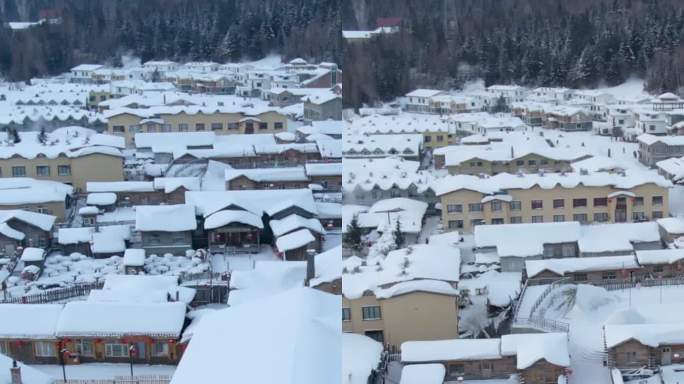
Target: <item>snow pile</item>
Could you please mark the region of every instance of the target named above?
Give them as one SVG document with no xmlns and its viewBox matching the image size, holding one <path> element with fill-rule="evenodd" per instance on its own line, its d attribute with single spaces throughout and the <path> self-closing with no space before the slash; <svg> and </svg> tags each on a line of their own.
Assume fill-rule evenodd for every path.
<svg viewBox="0 0 684 384">
<path fill-rule="evenodd" d="M 141 267 L 144 265 L 145 257 L 145 249 L 136 249 L 130 248 L 125 250 L 123 258 L 123 266 L 130 266 Z"/>
<path fill-rule="evenodd" d="M 41 248 L 26 247 L 24 250 L 21 257 L 21 261 L 26 262 L 39 262 L 44 260 L 45 256 L 45 250 Z"/>
<path fill-rule="evenodd" d="M 402 363 L 413 363 L 457 360 L 477 360 L 500 359 L 502 358 L 500 347 L 501 339 L 452 339 L 450 340 L 420 341 L 410 341 L 402 343 L 401 348 L 401 359 Z"/>
<path fill-rule="evenodd" d="M 489 304 L 500 307 L 504 307 L 510 304 L 518 295 L 521 289 L 522 277 L 522 272 L 500 272 L 492 270 L 483 273 L 474 278 L 466 279 L 461 279 L 458 286 L 459 290 L 468 289 L 470 295 L 476 295 L 478 289 L 485 292 Z"/>
<path fill-rule="evenodd" d="M 382 344 L 366 336 L 352 333 L 342 333 L 342 384 L 367 384 L 370 375 L 372 370 L 377 368 L 380 362 L 380 357 L 383 350 Z"/>
<path fill-rule="evenodd" d="M 21 369 L 21 373 L 22 383 L 27 384 L 53 384 L 55 380 L 53 378 L 39 370 L 19 362 L 18 365 Z M 14 360 L 0 353 L 0 384 L 11 384 L 10 368 L 11 368 Z"/>
<path fill-rule="evenodd" d="M 617 303 L 618 300 L 616 296 L 607 291 L 604 288 L 592 286 L 594 285 L 579 284 L 576 288 L 575 305 L 572 311 L 575 316 L 591 316 L 604 307 Z"/>
<path fill-rule="evenodd" d="M 294 288 L 303 287 L 306 276 L 306 263 L 294 261 L 290 262 L 274 261 L 257 261 L 253 269 L 233 271 L 231 277 L 231 290 L 228 304 L 234 306 L 250 302 Z"/>
<path fill-rule="evenodd" d="M 88 205 L 103 206 L 115 204 L 118 196 L 115 193 L 109 192 L 104 192 L 102 193 L 89 193 L 87 196 L 86 202 Z"/>
<path fill-rule="evenodd" d="M 332 282 L 337 279 L 340 279 L 342 275 L 342 246 L 340 245 L 324 252 L 320 253 L 315 256 L 315 277 L 310 280 L 310 286 L 315 287 L 321 284 Z"/>
</svg>

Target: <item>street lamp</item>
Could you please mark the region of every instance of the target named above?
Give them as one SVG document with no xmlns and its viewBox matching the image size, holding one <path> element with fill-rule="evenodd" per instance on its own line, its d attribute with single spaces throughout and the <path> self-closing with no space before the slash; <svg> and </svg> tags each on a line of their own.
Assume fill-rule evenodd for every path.
<svg viewBox="0 0 684 384">
<path fill-rule="evenodd" d="M 133 359 L 135 356 L 137 352 L 135 346 L 132 344 L 130 344 L 129 347 L 129 354 L 130 372 L 130 376 L 133 377 Z"/>
<path fill-rule="evenodd" d="M 59 343 L 60 348 L 61 348 L 59 352 L 60 354 L 60 363 L 62 368 L 63 378 L 64 382 L 66 382 L 67 378 L 66 379 L 65 360 L 65 355 L 69 356 L 71 353 L 68 349 L 64 348 L 62 348 L 63 344 L 61 340 Z"/>
</svg>

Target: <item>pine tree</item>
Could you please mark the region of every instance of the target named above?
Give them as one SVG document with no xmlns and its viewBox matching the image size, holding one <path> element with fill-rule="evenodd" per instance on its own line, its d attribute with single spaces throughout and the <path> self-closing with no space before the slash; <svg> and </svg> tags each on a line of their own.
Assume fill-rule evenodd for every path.
<svg viewBox="0 0 684 384">
<path fill-rule="evenodd" d="M 401 227 L 401 223 L 399 219 L 397 219 L 396 222 L 395 228 L 393 232 L 393 238 L 396 248 L 398 249 L 402 248 L 405 244 L 406 238 L 405 240 L 405 235 L 402 231 Z"/>
<path fill-rule="evenodd" d="M 362 231 L 358 223 L 357 215 L 354 215 L 351 221 L 347 226 L 346 231 L 343 236 L 343 244 L 345 248 L 357 252 L 361 251 L 362 247 Z"/>
<path fill-rule="evenodd" d="M 47 135 L 44 127 L 42 127 L 39 133 L 38 138 L 38 142 L 44 145 L 46 144 L 47 140 Z"/>
<path fill-rule="evenodd" d="M 13 143 L 16 143 L 14 144 L 21 142 L 21 138 L 16 128 L 11 128 L 11 130 L 10 132 Z"/>
</svg>

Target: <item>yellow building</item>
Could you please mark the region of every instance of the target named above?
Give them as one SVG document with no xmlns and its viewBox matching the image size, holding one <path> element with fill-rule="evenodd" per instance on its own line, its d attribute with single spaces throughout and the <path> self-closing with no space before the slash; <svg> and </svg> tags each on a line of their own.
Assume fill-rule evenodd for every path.
<svg viewBox="0 0 684 384">
<path fill-rule="evenodd" d="M 583 223 L 606 223 L 654 220 L 668 216 L 668 189 L 672 184 L 658 174 L 635 170 L 621 173 L 594 172 L 513 175 L 505 173 L 483 178 L 466 175 L 451 176 L 440 180 L 435 188 L 441 203 L 444 229 L 472 231 L 473 227 L 480 224 L 507 224 L 576 221 Z"/>
<path fill-rule="evenodd" d="M 107 113 L 108 120 L 107 133 L 124 137 L 127 147 L 134 147 L 134 135 L 139 132 L 181 132 L 212 131 L 218 134 L 250 134 L 277 133 L 287 131 L 288 117 L 276 111 L 269 110 L 253 114 L 248 114 L 244 112 L 186 106 L 179 107 L 157 107 L 133 109 L 129 108 L 121 108 Z"/>
<path fill-rule="evenodd" d="M 458 337 L 458 316 L 459 296 L 457 288 L 460 271 L 460 253 L 457 247 L 422 244 L 390 252 L 385 259 L 375 265 L 364 265 L 360 258 L 352 257 L 345 260 L 342 278 L 343 308 L 343 331 L 367 335 L 390 346 L 399 347 L 403 342 L 411 340 L 434 340 Z"/>
<path fill-rule="evenodd" d="M 13 144 L 0 147 L 0 177 L 10 177 L 19 178 L 27 177 L 39 180 L 48 180 L 60 182 L 73 186 L 77 191 L 85 189 L 86 181 L 118 181 L 123 180 L 123 155 L 121 151 L 123 144 L 121 138 L 109 135 L 97 134 L 90 130 L 78 127 L 70 127 L 59 129 L 44 136 L 42 143 L 38 132 L 20 132 L 21 141 Z"/>
</svg>

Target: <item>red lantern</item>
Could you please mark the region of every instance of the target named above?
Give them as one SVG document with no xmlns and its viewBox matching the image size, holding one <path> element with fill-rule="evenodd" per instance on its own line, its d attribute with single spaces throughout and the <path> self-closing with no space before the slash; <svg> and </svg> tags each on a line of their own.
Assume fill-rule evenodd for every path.
<svg viewBox="0 0 684 384">
<path fill-rule="evenodd" d="M 102 341 L 102 339 L 100 338 L 95 338 L 94 341 L 96 343 L 101 343 Z"/>
</svg>

